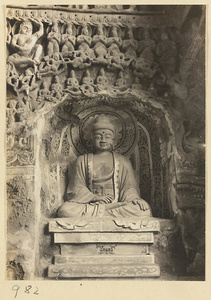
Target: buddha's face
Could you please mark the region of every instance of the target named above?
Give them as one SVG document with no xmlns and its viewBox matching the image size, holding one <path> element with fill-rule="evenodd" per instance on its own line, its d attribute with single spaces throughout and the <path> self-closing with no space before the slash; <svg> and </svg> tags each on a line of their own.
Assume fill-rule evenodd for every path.
<svg viewBox="0 0 211 300">
<path fill-rule="evenodd" d="M 113 149 L 114 135 L 113 131 L 112 131 L 109 129 L 98 129 L 93 132 L 93 144 L 96 151 L 109 151 Z"/>
</svg>

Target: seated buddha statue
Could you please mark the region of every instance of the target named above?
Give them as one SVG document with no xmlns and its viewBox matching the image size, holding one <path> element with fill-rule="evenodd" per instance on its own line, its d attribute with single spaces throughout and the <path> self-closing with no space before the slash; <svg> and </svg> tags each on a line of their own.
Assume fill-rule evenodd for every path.
<svg viewBox="0 0 211 300">
<path fill-rule="evenodd" d="M 73 217 L 78 218 L 85 217 L 107 217 L 122 218 L 151 216 L 151 210 L 149 204 L 140 197 L 139 189 L 135 178 L 134 171 L 130 162 L 127 158 L 113 151 L 115 135 L 115 128 L 108 117 L 104 115 L 100 115 L 95 120 L 93 124 L 91 137 L 94 149 L 93 153 L 83 155 L 79 156 L 70 170 L 69 175 L 70 180 L 67 190 L 67 201 L 58 208 L 57 217 Z"/>
</svg>

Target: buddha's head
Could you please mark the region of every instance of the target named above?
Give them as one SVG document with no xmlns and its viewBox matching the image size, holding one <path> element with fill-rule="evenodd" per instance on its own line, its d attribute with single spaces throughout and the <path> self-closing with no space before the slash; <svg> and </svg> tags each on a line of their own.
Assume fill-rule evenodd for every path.
<svg viewBox="0 0 211 300">
<path fill-rule="evenodd" d="M 92 138 L 93 144 L 95 151 L 98 151 L 102 152 L 106 151 L 110 151 L 113 149 L 113 145 L 115 136 L 115 129 L 113 125 L 110 121 L 108 117 L 104 116 L 100 116 L 98 117 L 97 117 L 93 125 L 92 132 Z"/>
</svg>

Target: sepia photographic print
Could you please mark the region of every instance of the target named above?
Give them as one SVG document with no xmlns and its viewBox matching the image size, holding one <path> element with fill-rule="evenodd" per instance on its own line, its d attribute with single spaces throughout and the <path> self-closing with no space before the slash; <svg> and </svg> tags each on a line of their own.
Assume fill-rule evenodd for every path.
<svg viewBox="0 0 211 300">
<path fill-rule="evenodd" d="M 9 5 L 5 5 L 6 50 L 6 191 L 6 280 L 26 280 L 57 281 L 89 280 L 184 281 L 205 281 L 205 69 L 206 5 L 197 4 L 173 5 L 16 5 Z"/>
</svg>

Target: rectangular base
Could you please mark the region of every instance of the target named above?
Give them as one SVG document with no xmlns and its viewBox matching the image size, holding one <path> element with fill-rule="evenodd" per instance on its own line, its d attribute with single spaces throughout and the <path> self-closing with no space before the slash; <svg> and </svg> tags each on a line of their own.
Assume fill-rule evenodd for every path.
<svg viewBox="0 0 211 300">
<path fill-rule="evenodd" d="M 125 256 L 109 255 L 85 256 L 68 256 L 56 255 L 54 258 L 54 264 L 57 265 L 62 265 L 62 264 L 66 265 L 83 264 L 103 264 L 101 265 L 108 264 L 118 264 L 122 265 L 127 264 L 153 264 L 154 262 L 154 255 L 152 254 L 150 255 L 137 255 Z"/>
<path fill-rule="evenodd" d="M 99 264 L 75 264 L 73 265 L 53 265 L 49 266 L 48 273 L 48 278 L 116 278 L 121 278 L 125 277 L 129 278 L 134 277 L 140 278 L 159 277 L 160 275 L 160 269 L 158 265 L 154 264 L 141 264 L 143 265 L 133 264 L 122 265 L 116 264 L 107 265 Z"/>
<path fill-rule="evenodd" d="M 50 231 L 53 232 L 55 244 L 60 244 L 61 250 L 61 255 L 54 256 L 54 264 L 49 266 L 48 271 L 48 277 L 57 279 L 62 278 L 66 279 L 83 278 L 139 278 L 160 277 L 160 271 L 159 265 L 155 264 L 154 254 L 149 253 L 151 246 L 154 242 L 154 234 L 159 231 L 159 222 L 151 218 L 144 218 L 140 220 L 108 219 L 92 219 L 88 219 L 76 220 L 56 219 L 49 224 Z"/>
<path fill-rule="evenodd" d="M 125 244 L 105 243 L 100 243 L 98 244 L 62 244 L 60 245 L 61 249 L 61 255 L 73 256 L 74 255 L 80 256 L 89 255 L 95 256 L 100 254 L 101 255 L 134 255 L 145 254 L 149 254 L 149 246 L 145 244 Z"/>
<path fill-rule="evenodd" d="M 54 243 L 107 243 L 140 243 L 153 243 L 154 241 L 154 237 L 153 233 L 144 233 L 136 232 L 138 233 L 130 232 L 120 232 L 116 233 L 112 232 L 86 232 L 88 233 L 83 232 L 79 233 L 75 232 L 68 233 L 70 232 L 65 232 L 63 233 L 54 233 Z"/>
</svg>

